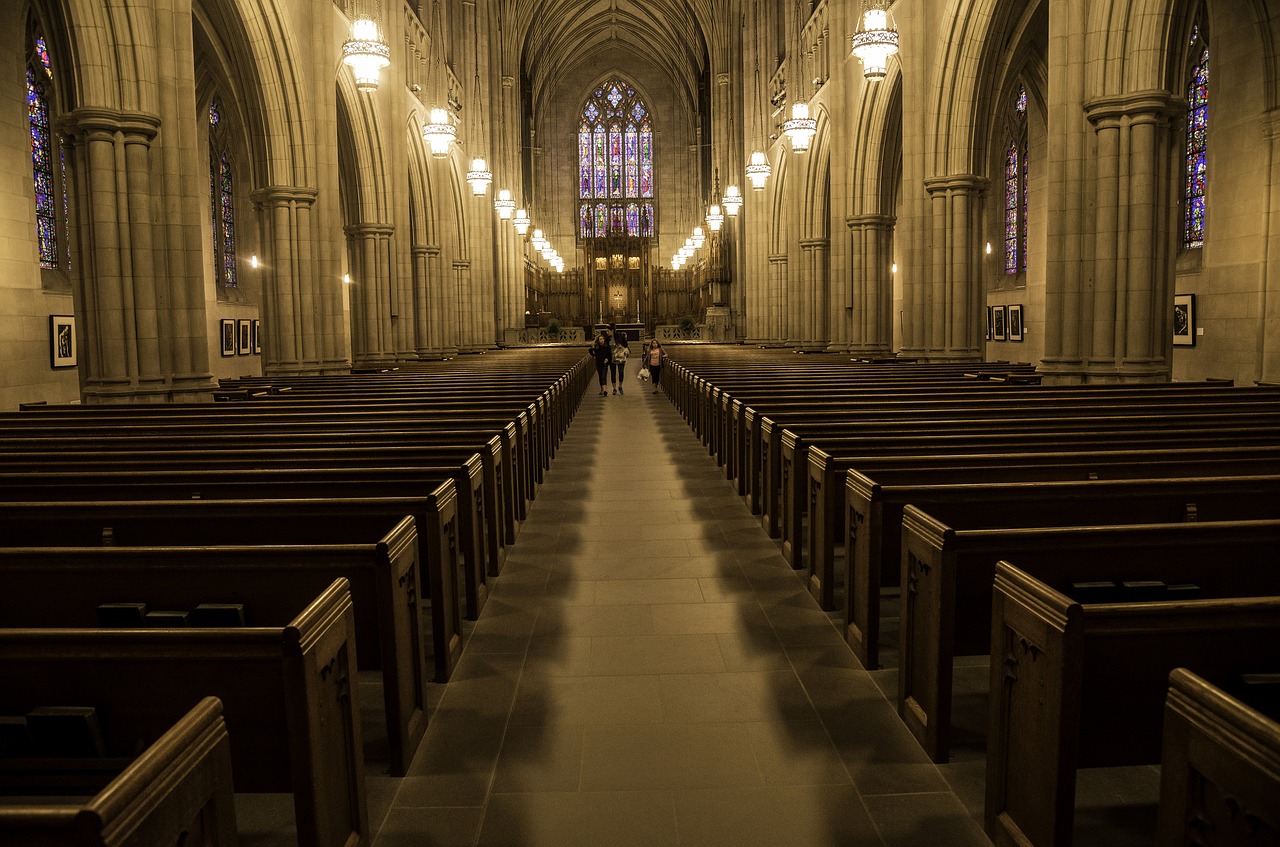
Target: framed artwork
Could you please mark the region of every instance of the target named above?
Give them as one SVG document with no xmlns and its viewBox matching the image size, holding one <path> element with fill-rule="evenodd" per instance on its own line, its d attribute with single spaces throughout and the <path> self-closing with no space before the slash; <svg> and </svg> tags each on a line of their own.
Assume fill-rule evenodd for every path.
<svg viewBox="0 0 1280 847">
<path fill-rule="evenodd" d="M 232 319 L 221 319 L 220 324 L 221 356 L 227 357 L 236 355 L 237 344 L 236 341 L 236 322 Z"/>
<path fill-rule="evenodd" d="M 992 307 L 992 339 L 996 341 L 1003 341 L 1007 340 L 1006 315 L 1006 307 L 1002 305 Z"/>
<path fill-rule="evenodd" d="M 993 319 L 992 314 L 992 307 L 988 306 L 985 311 L 985 340 L 992 340 L 992 323 Z"/>
<path fill-rule="evenodd" d="M 1007 332 L 1009 341 L 1020 342 L 1023 340 L 1023 325 L 1022 304 L 1016 304 L 1007 306 Z"/>
<path fill-rule="evenodd" d="M 256 319 L 252 321 L 252 352 L 255 354 L 261 354 L 262 350 L 260 336 L 260 321 Z"/>
<path fill-rule="evenodd" d="M 251 321 L 247 320 L 239 320 L 236 322 L 238 331 L 237 352 L 240 355 L 248 355 L 252 353 L 251 325 Z"/>
<path fill-rule="evenodd" d="M 1196 342 L 1195 294 L 1182 294 L 1174 296 L 1173 327 L 1172 342 L 1174 346 L 1194 346 Z"/>
<path fill-rule="evenodd" d="M 50 315 L 50 345 L 51 367 L 55 369 L 73 367 L 77 366 L 77 342 L 75 330 L 75 316 L 63 315 Z"/>
</svg>

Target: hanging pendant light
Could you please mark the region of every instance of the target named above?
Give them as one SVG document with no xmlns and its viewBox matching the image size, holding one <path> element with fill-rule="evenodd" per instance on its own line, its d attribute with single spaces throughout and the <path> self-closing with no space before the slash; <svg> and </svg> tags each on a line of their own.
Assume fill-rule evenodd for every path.
<svg viewBox="0 0 1280 847">
<path fill-rule="evenodd" d="M 802 154 L 808 151 L 811 140 L 816 133 L 817 121 L 809 117 L 809 111 L 807 103 L 797 102 L 792 104 L 792 118 L 783 123 L 783 131 L 790 138 L 794 153 Z"/>
<path fill-rule="evenodd" d="M 471 163 L 471 169 L 467 173 L 466 178 L 471 187 L 473 195 L 478 196 L 486 193 L 492 180 L 492 174 L 487 168 L 485 158 L 474 158 Z"/>
<path fill-rule="evenodd" d="M 513 224 L 518 234 L 523 235 L 528 231 L 531 221 L 525 209 L 517 209 L 513 220 Z"/>
<path fill-rule="evenodd" d="M 740 208 L 743 202 L 739 189 L 736 185 L 729 185 L 726 188 L 722 203 L 728 216 L 737 216 Z"/>
<path fill-rule="evenodd" d="M 708 225 L 713 232 L 719 232 L 724 222 L 724 215 L 721 210 L 721 207 L 717 204 L 712 204 L 705 219 Z"/>
<path fill-rule="evenodd" d="M 887 59 L 898 52 L 899 35 L 889 19 L 887 8 L 887 0 L 864 0 L 861 23 L 852 40 L 851 52 L 862 62 L 864 69 L 864 78 L 870 81 L 878 81 L 885 78 Z"/>
<path fill-rule="evenodd" d="M 545 243 L 545 238 L 541 229 L 535 229 L 531 237 L 530 242 L 534 247 L 536 249 L 541 250 L 542 245 Z"/>
<path fill-rule="evenodd" d="M 766 155 L 763 151 L 757 150 L 752 153 L 750 163 L 746 168 L 746 173 L 751 183 L 752 189 L 756 191 L 763 190 L 771 173 L 771 168 Z"/>
<path fill-rule="evenodd" d="M 372 92 L 377 90 L 379 83 L 379 71 L 390 64 L 390 52 L 379 31 L 376 21 L 369 18 L 360 18 L 352 22 L 351 35 L 342 47 L 343 62 L 352 68 L 357 90 L 364 92 Z"/>
<path fill-rule="evenodd" d="M 507 189 L 502 189 L 498 192 L 498 196 L 494 203 L 494 205 L 500 219 L 505 220 L 511 219 L 516 205 L 515 201 L 511 198 L 511 192 Z"/>
<path fill-rule="evenodd" d="M 695 227 L 692 236 L 692 244 L 695 249 L 699 249 L 702 247 L 705 240 L 705 233 L 701 226 Z"/>
<path fill-rule="evenodd" d="M 455 139 L 457 131 L 450 120 L 446 109 L 436 108 L 431 110 L 429 122 L 423 126 L 422 133 L 423 139 L 429 143 L 431 157 L 438 159 L 448 158 L 451 145 Z"/>
</svg>

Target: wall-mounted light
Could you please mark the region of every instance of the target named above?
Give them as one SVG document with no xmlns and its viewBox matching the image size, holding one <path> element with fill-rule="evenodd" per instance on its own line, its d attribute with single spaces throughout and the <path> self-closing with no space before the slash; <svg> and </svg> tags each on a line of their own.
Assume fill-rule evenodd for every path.
<svg viewBox="0 0 1280 847">
<path fill-rule="evenodd" d="M 351 279 L 349 273 L 344 273 L 342 279 L 343 283 L 347 284 L 351 284 Z"/>
<path fill-rule="evenodd" d="M 894 262 L 891 266 L 891 273 L 896 274 L 898 271 L 898 266 L 896 262 Z"/>
<path fill-rule="evenodd" d="M 254 253 L 250 259 L 250 265 L 252 269 L 257 269 L 259 265 L 258 257 Z"/>
<path fill-rule="evenodd" d="M 990 242 L 986 242 L 985 249 L 986 254 L 989 255 L 992 253 L 992 246 Z"/>
</svg>

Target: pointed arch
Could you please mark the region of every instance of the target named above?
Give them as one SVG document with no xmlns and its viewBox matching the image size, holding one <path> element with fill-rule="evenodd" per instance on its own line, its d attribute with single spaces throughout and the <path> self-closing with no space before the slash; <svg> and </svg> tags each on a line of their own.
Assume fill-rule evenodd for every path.
<svg viewBox="0 0 1280 847">
<path fill-rule="evenodd" d="M 339 119 L 346 121 L 356 169 L 349 187 L 356 189 L 354 211 L 358 213 L 357 220 L 347 222 L 386 223 L 392 221 L 392 214 L 388 204 L 393 194 L 384 156 L 388 145 L 384 141 L 378 113 L 370 98 L 358 96 L 351 74 L 343 73 L 336 76 L 337 108 Z"/>
<path fill-rule="evenodd" d="M 806 158 L 804 177 L 804 193 L 802 205 L 802 218 L 799 222 L 799 231 L 801 239 L 830 238 L 830 196 L 831 122 L 829 113 L 824 105 L 819 107 L 814 116 L 817 122 L 816 131 Z"/>
<path fill-rule="evenodd" d="M 901 177 L 902 159 L 902 86 L 901 65 L 890 64 L 885 79 L 876 85 L 864 87 L 864 95 L 859 101 L 859 108 L 853 119 L 854 146 L 849 155 L 850 190 L 848 194 L 850 206 L 844 212 L 849 216 L 876 214 L 893 216 Z"/>
</svg>

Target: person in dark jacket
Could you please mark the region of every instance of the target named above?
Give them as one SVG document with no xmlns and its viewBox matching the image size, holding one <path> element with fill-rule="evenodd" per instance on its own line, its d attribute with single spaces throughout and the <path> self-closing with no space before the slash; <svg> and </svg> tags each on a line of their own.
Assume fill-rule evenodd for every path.
<svg viewBox="0 0 1280 847">
<path fill-rule="evenodd" d="M 602 332 L 596 336 L 590 351 L 595 363 L 599 381 L 599 395 L 607 396 L 606 384 L 612 364 L 612 349 L 607 332 Z"/>
</svg>

